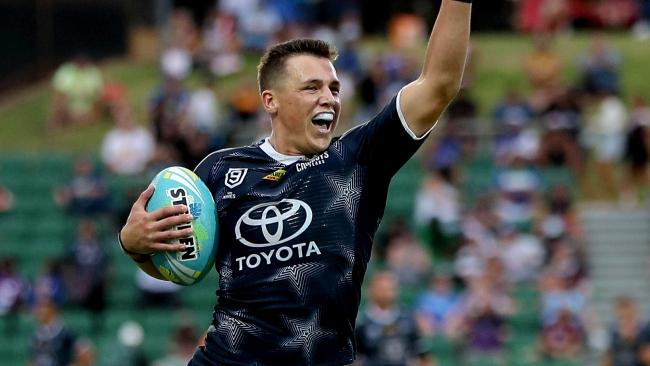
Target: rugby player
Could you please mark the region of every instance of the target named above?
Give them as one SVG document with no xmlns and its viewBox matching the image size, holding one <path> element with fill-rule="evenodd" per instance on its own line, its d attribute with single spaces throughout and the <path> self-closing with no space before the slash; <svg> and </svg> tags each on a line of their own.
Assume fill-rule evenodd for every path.
<svg viewBox="0 0 650 366">
<path fill-rule="evenodd" d="M 441 114 L 459 90 L 468 47 L 471 5 L 469 0 L 444 0 L 430 36 L 420 76 L 405 87 L 371 120 L 346 132 L 340 137 L 333 137 L 340 113 L 340 84 L 332 61 L 337 57 L 332 47 L 323 41 L 302 39 L 275 45 L 264 54 L 258 68 L 259 89 L 263 105 L 271 120 L 272 132 L 269 137 L 250 146 L 221 150 L 208 155 L 195 169 L 215 197 L 219 227 L 216 263 L 219 281 L 212 323 L 203 345 L 195 353 L 189 365 L 344 365 L 354 362 L 356 349 L 354 330 L 360 299 L 361 286 L 370 256 L 373 238 L 383 216 L 390 179 L 422 144 Z M 153 251 L 184 249 L 183 244 L 166 244 L 166 240 L 188 236 L 192 229 L 166 230 L 191 220 L 184 207 L 169 207 L 149 213 L 143 208 L 154 190 L 150 186 L 137 199 L 120 234 L 122 246 L 139 267 L 154 277 L 162 278 L 148 258 Z"/>
</svg>

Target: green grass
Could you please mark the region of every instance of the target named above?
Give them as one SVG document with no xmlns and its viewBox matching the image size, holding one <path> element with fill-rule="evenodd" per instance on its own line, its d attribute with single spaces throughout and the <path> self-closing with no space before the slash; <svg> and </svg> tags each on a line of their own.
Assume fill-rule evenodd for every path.
<svg viewBox="0 0 650 366">
<path fill-rule="evenodd" d="M 478 34 L 472 37 L 477 49 L 478 64 L 473 92 L 484 114 L 497 102 L 506 88 L 513 85 L 525 90 L 528 86 L 523 74 L 523 65 L 527 55 L 532 49 L 532 40 L 527 36 Z M 628 33 L 612 33 L 608 35 L 612 44 L 623 54 L 622 81 L 625 98 L 638 93 L 650 101 L 650 85 L 647 81 L 650 77 L 650 69 L 646 66 L 650 55 L 650 45 L 646 42 L 634 40 Z M 564 81 L 569 84 L 574 84 L 578 79 L 576 66 L 580 55 L 587 50 L 590 44 L 590 35 L 586 33 L 581 33 L 568 36 L 561 36 L 554 41 L 554 46 L 562 56 L 565 66 Z"/>
<path fill-rule="evenodd" d="M 111 121 L 105 118 L 95 125 L 66 130 L 48 136 L 45 129 L 51 95 L 49 81 L 45 80 L 0 101 L 1 130 L 0 137 L 0 152 L 41 153 L 51 151 L 77 153 L 95 153 L 105 132 L 111 127 Z M 527 86 L 522 67 L 527 54 L 531 49 L 531 40 L 527 36 L 507 34 L 474 34 L 473 39 L 476 49 L 476 73 L 472 93 L 478 102 L 482 116 L 486 116 L 508 87 L 514 85 L 525 90 Z M 146 109 L 148 96 L 159 81 L 159 73 L 154 63 L 134 63 L 127 60 L 110 60 L 101 66 L 108 79 L 116 80 L 127 85 L 130 99 L 139 123 L 143 124 L 147 122 Z M 634 94 L 641 94 L 650 100 L 650 71 L 647 67 L 647 62 L 650 57 L 650 48 L 647 42 L 636 41 L 624 33 L 614 33 L 610 35 L 611 42 L 624 54 L 624 64 L 622 76 L 624 90 L 627 97 Z M 589 34 L 575 34 L 570 36 L 563 36 L 556 40 L 555 45 L 560 51 L 567 66 L 564 80 L 571 82 L 576 80 L 576 59 L 589 46 Z M 256 56 L 249 56 L 243 73 L 217 81 L 216 88 L 218 94 L 223 100 L 241 77 L 254 81 Z M 190 87 L 198 85 L 199 79 L 195 74 L 188 82 Z M 385 47 L 381 42 L 373 41 L 372 48 Z"/>
</svg>

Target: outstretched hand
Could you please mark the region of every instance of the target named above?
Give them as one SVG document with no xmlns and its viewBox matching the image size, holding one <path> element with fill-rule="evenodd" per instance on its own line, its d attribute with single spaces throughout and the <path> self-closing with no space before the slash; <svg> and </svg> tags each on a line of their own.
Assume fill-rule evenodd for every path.
<svg viewBox="0 0 650 366">
<path fill-rule="evenodd" d="M 139 254 L 150 254 L 157 251 L 180 251 L 186 248 L 183 244 L 171 244 L 166 241 L 187 237 L 192 235 L 192 229 L 188 228 L 180 230 L 174 230 L 173 228 L 178 225 L 190 223 L 192 219 L 192 215 L 188 213 L 188 208 L 184 205 L 175 205 L 159 209 L 152 212 L 147 212 L 145 208 L 146 204 L 153 194 L 154 190 L 153 185 L 149 185 L 145 191 L 143 191 L 133 205 L 125 225 L 121 230 L 120 237 L 125 250 L 132 253 Z"/>
</svg>

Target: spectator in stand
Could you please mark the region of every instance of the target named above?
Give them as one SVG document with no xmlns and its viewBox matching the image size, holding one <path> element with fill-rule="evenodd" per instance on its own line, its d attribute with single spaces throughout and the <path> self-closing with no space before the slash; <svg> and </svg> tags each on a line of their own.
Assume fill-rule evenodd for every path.
<svg viewBox="0 0 650 366">
<path fill-rule="evenodd" d="M 497 230 L 499 223 L 498 216 L 495 214 L 493 201 L 491 197 L 487 196 L 480 196 L 477 200 L 473 207 L 463 218 L 462 231 L 468 245 L 475 248 L 481 257 L 488 257 L 496 254 L 498 243 L 494 234 Z"/>
<path fill-rule="evenodd" d="M 107 170 L 115 174 L 122 175 L 137 175 L 142 173 L 153 156 L 155 147 L 154 139 L 148 129 L 136 125 L 133 119 L 133 114 L 129 105 L 122 105 L 113 109 L 113 115 L 116 126 L 105 135 L 101 147 L 101 155 L 102 161 Z"/>
<path fill-rule="evenodd" d="M 230 95 L 227 105 L 231 120 L 230 124 L 233 125 L 232 144 L 236 145 L 243 144 L 250 144 L 259 134 L 259 128 L 258 124 L 262 111 L 257 87 L 252 79 L 248 79 L 240 82 L 236 88 Z M 268 121 L 264 118 L 264 124 L 268 125 Z"/>
<path fill-rule="evenodd" d="M 460 193 L 454 182 L 453 171 L 449 168 L 442 168 L 424 177 L 422 185 L 416 194 L 414 211 L 415 221 L 419 226 L 428 228 L 430 236 L 428 243 L 435 258 L 450 258 L 457 249 L 460 233 L 461 212 Z"/>
<path fill-rule="evenodd" d="M 637 22 L 634 26 L 633 30 L 636 37 L 641 40 L 647 40 L 650 36 L 650 0 L 639 0 L 640 10 L 640 16 Z"/>
<path fill-rule="evenodd" d="M 168 77 L 164 79 L 163 85 L 155 90 L 152 95 L 149 106 L 150 119 L 154 134 L 157 143 L 166 145 L 171 149 L 175 149 L 175 154 L 181 162 L 187 161 L 188 151 L 188 145 L 185 138 L 183 127 L 188 124 L 188 108 L 190 99 L 190 95 L 184 86 L 182 81 L 178 79 Z"/>
<path fill-rule="evenodd" d="M 547 239 L 558 239 L 565 236 L 573 240 L 580 242 L 584 237 L 583 229 L 578 214 L 574 208 L 571 188 L 567 185 L 563 184 L 556 184 L 549 189 L 548 197 L 546 198 L 544 215 L 542 219 L 540 228 L 542 236 Z"/>
<path fill-rule="evenodd" d="M 60 260 L 54 259 L 49 259 L 44 262 L 41 272 L 34 282 L 33 286 L 32 303 L 36 302 L 40 299 L 46 298 L 57 306 L 63 306 L 67 299 L 67 294 L 65 288 L 63 276 L 63 264 Z"/>
<path fill-rule="evenodd" d="M 187 117 L 190 95 L 184 86 L 182 80 L 171 77 L 166 77 L 163 81 L 163 85 L 154 90 L 150 99 L 149 108 L 149 114 L 155 137 L 158 142 L 174 144 L 173 143 L 180 139 L 180 126 Z"/>
<path fill-rule="evenodd" d="M 278 41 L 277 35 L 282 27 L 282 21 L 281 16 L 277 13 L 275 8 L 266 0 L 257 0 L 246 13 L 238 19 L 239 30 L 242 37 L 244 47 L 248 50 L 263 52 L 268 46 Z"/>
<path fill-rule="evenodd" d="M 619 192 L 619 184 L 616 171 L 616 167 L 623 157 L 624 152 L 628 118 L 626 107 L 622 100 L 612 92 L 602 91 L 596 94 L 596 101 L 594 113 L 588 119 L 584 138 L 594 155 L 596 162 L 599 179 L 595 188 L 601 188 L 601 193 L 607 198 L 618 198 Z"/>
<path fill-rule="evenodd" d="M 163 31 L 162 38 L 163 45 L 167 47 L 172 46 L 176 46 L 188 51 L 192 54 L 197 49 L 199 39 L 199 35 L 190 10 L 182 7 L 175 7 L 172 11 Z"/>
<path fill-rule="evenodd" d="M 569 1 L 565 0 L 524 0 L 518 2 L 519 6 L 517 13 L 518 22 L 518 26 L 521 30 L 529 32 L 555 32 L 568 30 L 571 21 Z"/>
<path fill-rule="evenodd" d="M 507 91 L 503 100 L 498 103 L 493 112 L 494 130 L 496 134 L 495 145 L 495 161 L 502 161 L 509 156 L 518 155 L 530 159 L 536 156 L 538 152 L 540 143 L 538 135 L 532 125 L 535 115 L 534 111 L 529 104 L 518 90 L 512 88 Z"/>
<path fill-rule="evenodd" d="M 4 330 L 6 335 L 11 335 L 16 329 L 19 314 L 28 300 L 29 294 L 29 287 L 28 282 L 15 270 L 15 260 L 12 258 L 3 258 L 0 262 L 0 317 L 4 318 L 5 325 Z"/>
<path fill-rule="evenodd" d="M 541 111 L 547 108 L 555 98 L 558 93 L 561 89 L 561 79 L 563 68 L 563 62 L 561 56 L 556 50 L 552 48 L 552 37 L 547 34 L 539 34 L 534 37 L 534 49 L 527 57 L 524 66 L 524 72 L 532 88 L 531 105 L 536 111 Z"/>
<path fill-rule="evenodd" d="M 0 186 L 0 214 L 7 213 L 9 212 L 13 209 L 14 205 L 14 195 L 6 188 L 2 186 Z"/>
<path fill-rule="evenodd" d="M 521 91 L 511 86 L 506 92 L 503 99 L 499 101 L 493 111 L 494 129 L 500 133 L 507 133 L 516 127 L 526 128 L 532 123 L 535 116 L 534 111 L 521 93 Z"/>
<path fill-rule="evenodd" d="M 160 63 L 162 72 L 164 76 L 182 80 L 186 78 L 191 71 L 194 60 L 198 49 L 199 41 L 198 33 L 191 14 L 187 9 L 181 8 L 174 8 L 167 25 L 163 32 L 163 45 L 164 49 L 161 54 Z"/>
<path fill-rule="evenodd" d="M 572 313 L 569 309 L 564 308 L 559 311 L 557 319 L 550 323 L 543 326 L 541 334 L 541 348 L 542 356 L 548 359 L 559 360 L 575 360 L 581 353 L 584 349 L 585 337 L 585 332 L 581 324 Z"/>
<path fill-rule="evenodd" d="M 199 340 L 196 328 L 190 324 L 182 324 L 177 326 L 173 334 L 173 338 L 169 353 L 163 357 L 153 362 L 153 366 L 186 366 L 195 351 Z"/>
<path fill-rule="evenodd" d="M 452 317 L 459 315 L 457 313 L 460 306 L 462 296 L 454 287 L 452 273 L 441 271 L 437 271 L 434 275 L 430 283 L 429 288 L 420 294 L 416 300 L 415 307 L 416 318 L 421 335 L 425 337 L 432 337 L 440 335 L 445 336 L 450 335 L 452 331 L 450 327 L 453 323 Z"/>
<path fill-rule="evenodd" d="M 564 277 L 561 273 L 556 273 L 550 270 L 547 273 L 543 274 L 540 280 L 541 292 L 541 322 L 543 328 L 557 323 L 563 311 L 569 311 L 573 319 L 582 327 L 587 313 L 587 300 L 585 294 L 576 287 L 570 285 L 570 281 Z"/>
<path fill-rule="evenodd" d="M 507 157 L 504 166 L 498 168 L 495 175 L 495 190 L 497 197 L 495 204 L 495 212 L 498 217 L 500 222 L 507 225 L 513 225 L 524 228 L 531 227 L 534 216 L 534 211 L 540 198 L 538 193 L 541 188 L 541 177 L 537 168 L 531 161 L 527 161 L 523 156 L 515 155 Z"/>
<path fill-rule="evenodd" d="M 358 77 L 362 74 L 362 68 L 360 56 L 359 51 L 359 46 L 356 40 L 349 40 L 344 42 L 339 52 L 339 56 L 336 61 L 336 68 L 341 72 Z M 351 37 L 345 34 L 341 34 L 342 37 Z"/>
<path fill-rule="evenodd" d="M 504 364 L 504 348 L 507 335 L 506 320 L 514 312 L 513 302 L 510 296 L 499 284 L 494 282 L 496 278 L 480 275 L 468 278 L 466 294 L 462 303 L 462 315 L 459 319 L 459 323 L 452 328 L 456 331 L 455 336 L 461 338 L 466 350 L 465 356 L 469 362 L 487 362 L 499 364 Z M 486 270 L 485 275 L 489 273 Z"/>
<path fill-rule="evenodd" d="M 240 38 L 237 29 L 237 20 L 235 16 L 227 12 L 214 9 L 207 16 L 203 29 L 203 46 L 201 60 L 212 74 L 216 76 L 225 76 L 233 74 L 241 70 L 244 63 Z"/>
<path fill-rule="evenodd" d="M 547 249 L 549 254 L 548 261 L 545 266 L 544 270 L 551 273 L 555 276 L 560 277 L 569 288 L 574 288 L 581 287 L 587 278 L 587 271 L 583 254 L 578 249 L 574 242 L 571 241 L 571 238 L 564 236 L 552 241 L 551 246 Z"/>
<path fill-rule="evenodd" d="M 600 22 L 600 26 L 607 28 L 622 28 L 631 26 L 639 17 L 639 5 L 637 0 L 601 0 L 594 3 L 594 12 L 597 16 Z"/>
<path fill-rule="evenodd" d="M 504 266 L 506 279 L 510 284 L 529 283 L 537 279 L 545 258 L 545 253 L 541 242 L 535 235 L 520 233 L 513 225 L 503 224 L 498 233 L 499 249 L 499 256 Z"/>
<path fill-rule="evenodd" d="M 54 92 L 53 101 L 48 123 L 48 128 L 52 130 L 61 128 L 71 125 L 85 125 L 95 122 L 101 113 L 101 99 L 104 82 L 101 71 L 86 54 L 79 53 L 70 62 L 66 62 L 57 69 L 52 81 Z"/>
<path fill-rule="evenodd" d="M 357 42 L 361 40 L 363 34 L 362 23 L 362 19 L 360 15 L 360 6 L 356 5 L 349 6 L 353 2 L 347 2 L 348 7 L 342 13 L 339 19 L 338 32 L 340 36 L 345 44 L 344 48 L 348 47 L 352 47 L 351 51 L 355 54 L 357 53 Z M 341 70 L 341 66 L 337 65 L 337 70 Z M 352 71 L 348 67 L 347 71 Z M 345 65 L 342 69 L 346 69 Z M 342 52 L 346 54 L 346 51 Z M 356 70 L 360 72 L 360 69 Z"/>
<path fill-rule="evenodd" d="M 67 283 L 68 293 L 72 302 L 89 311 L 92 315 L 93 331 L 98 332 L 102 330 L 103 324 L 103 315 L 106 305 L 106 295 L 108 260 L 108 255 L 101 240 L 98 238 L 95 223 L 89 220 L 85 220 L 80 222 L 76 239 L 68 250 L 67 261 L 69 268 Z"/>
<path fill-rule="evenodd" d="M 650 154 L 650 108 L 641 97 L 635 97 L 633 103 L 633 109 L 631 113 L 631 119 L 630 126 L 627 133 L 625 147 L 624 160 L 626 164 L 626 177 L 621 198 L 624 202 L 639 203 L 643 202 L 644 198 L 647 200 L 650 195 Z"/>
<path fill-rule="evenodd" d="M 258 0 L 222 0 L 218 2 L 218 7 L 219 11 L 228 13 L 233 15 L 238 19 L 246 16 L 247 13 L 252 9 L 257 6 Z"/>
<path fill-rule="evenodd" d="M 620 53 L 610 45 L 606 36 L 602 33 L 596 33 L 592 36 L 590 49 L 580 57 L 580 64 L 582 75 L 582 82 L 584 90 L 592 94 L 606 93 L 611 94 L 618 94 L 620 91 L 620 70 L 622 62 L 622 57 Z"/>
<path fill-rule="evenodd" d="M 582 172 L 583 166 L 583 158 L 580 146 L 578 142 L 579 137 L 583 120 L 582 110 L 580 104 L 580 95 L 575 91 L 562 91 L 541 113 L 541 118 L 543 125 L 543 133 L 540 147 L 538 155 L 538 159 L 542 166 L 566 167 L 577 173 Z"/>
<path fill-rule="evenodd" d="M 93 163 L 89 157 L 81 156 L 75 160 L 73 167 L 73 178 L 65 185 L 56 189 L 54 193 L 54 200 L 60 207 L 73 214 L 84 216 L 102 214 L 109 212 L 110 208 L 110 196 L 105 181 L 98 171 L 94 170 Z"/>
<path fill-rule="evenodd" d="M 36 328 L 33 334 L 28 354 L 29 355 L 28 366 L 68 366 L 73 359 L 76 337 L 65 325 L 56 304 L 47 297 L 37 299 L 34 311 L 37 324 Z"/>
<path fill-rule="evenodd" d="M 456 253 L 456 256 L 454 262 L 454 273 L 465 281 L 469 281 L 472 277 L 484 275 L 487 265 L 487 258 L 494 255 L 496 249 L 496 240 L 494 243 L 490 243 L 490 248 L 483 247 L 482 244 L 472 239 L 466 237 L 464 242 Z M 490 238 L 492 241 L 494 238 Z"/>
<path fill-rule="evenodd" d="M 609 348 L 602 361 L 602 366 L 645 366 L 650 365 L 650 323 L 645 323 L 641 321 L 637 302 L 631 298 L 627 297 L 620 297 L 615 300 L 614 309 L 616 320 L 615 324 L 610 334 L 610 341 Z"/>
<path fill-rule="evenodd" d="M 445 115 L 446 119 L 445 123 L 441 127 L 444 129 L 436 140 L 431 142 L 427 147 L 425 153 L 426 156 L 424 161 L 426 170 L 435 171 L 441 169 L 449 169 L 454 170 L 461 158 L 468 154 L 473 146 L 476 122 L 477 110 L 477 106 L 475 102 L 466 92 L 458 96 L 449 106 Z"/>
<path fill-rule="evenodd" d="M 418 242 L 414 235 L 409 230 L 400 235 L 395 237 L 387 243 L 386 254 L 386 267 L 397 277 L 399 285 L 409 289 L 413 289 L 419 287 L 429 275 L 428 271 L 431 265 L 430 260 L 431 255 L 424 249 L 422 244 Z"/>
<path fill-rule="evenodd" d="M 145 336 L 143 327 L 136 321 L 129 320 L 124 322 L 117 328 L 117 341 L 102 349 L 102 365 L 109 366 L 149 366 L 150 362 L 143 348 Z"/>
<path fill-rule="evenodd" d="M 423 364 L 429 357 L 422 346 L 413 314 L 399 307 L 397 303 L 399 288 L 397 278 L 390 272 L 376 272 L 370 282 L 369 289 L 370 301 L 365 310 L 360 316 L 355 331 L 359 361 L 358 365 L 408 365 L 418 360 Z"/>
<path fill-rule="evenodd" d="M 172 282 L 157 279 L 150 276 L 141 270 L 137 269 L 135 281 L 140 294 L 139 293 L 138 305 L 145 309 L 150 308 L 175 308 L 181 305 L 178 293 L 182 287 Z"/>
<path fill-rule="evenodd" d="M 378 112 L 380 104 L 380 96 L 381 92 L 386 86 L 388 82 L 388 76 L 383 66 L 381 59 L 378 57 L 373 59 L 365 71 L 360 75 L 357 87 L 359 95 L 358 120 L 363 121 L 369 120 L 372 116 Z"/>
<path fill-rule="evenodd" d="M 385 262 L 386 258 L 386 252 L 389 244 L 401 237 L 411 235 L 411 229 L 406 219 L 406 218 L 399 216 L 388 222 L 387 227 L 384 233 L 378 233 L 373 244 L 376 251 L 372 256 L 376 258 L 381 262 Z"/>
<path fill-rule="evenodd" d="M 224 135 L 224 129 L 222 125 L 223 118 L 219 109 L 219 102 L 214 90 L 214 78 L 210 76 L 206 76 L 199 87 L 190 94 L 188 109 L 190 127 L 195 130 L 199 130 L 204 131 L 212 135 Z"/>
<path fill-rule="evenodd" d="M 204 80 L 202 85 L 196 90 L 192 92 L 188 107 L 190 129 L 199 134 L 204 135 L 208 138 L 208 145 L 210 149 L 220 149 L 225 145 L 229 135 L 231 127 L 227 122 L 221 112 L 219 102 L 214 90 L 214 78 L 208 75 Z"/>
</svg>

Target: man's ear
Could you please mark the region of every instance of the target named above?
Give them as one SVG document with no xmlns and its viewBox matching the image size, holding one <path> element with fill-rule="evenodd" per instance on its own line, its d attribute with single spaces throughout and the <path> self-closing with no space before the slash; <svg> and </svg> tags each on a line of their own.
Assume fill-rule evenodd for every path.
<svg viewBox="0 0 650 366">
<path fill-rule="evenodd" d="M 268 90 L 264 90 L 261 95 L 263 106 L 267 113 L 271 115 L 273 115 L 277 113 L 277 101 L 272 91 Z"/>
</svg>

